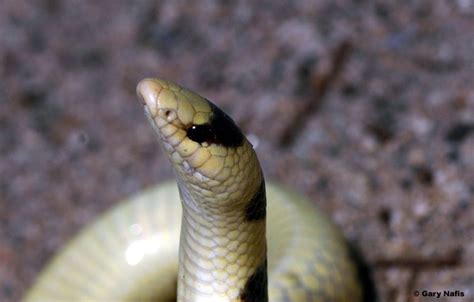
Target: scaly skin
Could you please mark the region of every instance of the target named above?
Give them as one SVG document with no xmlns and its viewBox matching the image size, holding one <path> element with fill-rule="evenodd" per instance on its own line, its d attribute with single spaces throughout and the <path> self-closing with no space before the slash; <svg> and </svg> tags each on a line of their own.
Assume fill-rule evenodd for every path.
<svg viewBox="0 0 474 302">
<path fill-rule="evenodd" d="M 361 291 L 344 239 L 330 221 L 307 200 L 293 192 L 273 183 L 265 185 L 257 157 L 251 145 L 227 116 L 208 100 L 171 82 L 157 79 L 145 79 L 139 83 L 137 90 L 145 108 L 146 113 L 172 163 L 179 184 L 165 183 L 137 195 L 107 213 L 70 243 L 52 260 L 24 301 L 112 301 L 170 301 L 175 298 L 177 281 L 177 300 L 189 302 L 267 301 L 267 248 L 268 252 L 268 301 L 360 301 Z M 266 213 L 265 186 L 267 191 L 268 209 Z"/>
</svg>

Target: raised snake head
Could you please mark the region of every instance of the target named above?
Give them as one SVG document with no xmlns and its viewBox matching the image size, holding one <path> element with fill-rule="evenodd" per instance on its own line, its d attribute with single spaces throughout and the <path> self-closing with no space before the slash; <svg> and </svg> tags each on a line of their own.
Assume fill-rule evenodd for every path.
<svg viewBox="0 0 474 302">
<path fill-rule="evenodd" d="M 178 183 L 186 183 L 186 189 L 188 193 L 207 207 L 223 206 L 227 204 L 235 207 L 237 203 L 247 201 L 262 182 L 261 170 L 253 148 L 231 118 L 210 101 L 191 91 L 169 81 L 158 79 L 144 79 L 137 85 L 137 93 L 143 102 L 146 114 L 157 133 L 178 177 Z"/>
</svg>

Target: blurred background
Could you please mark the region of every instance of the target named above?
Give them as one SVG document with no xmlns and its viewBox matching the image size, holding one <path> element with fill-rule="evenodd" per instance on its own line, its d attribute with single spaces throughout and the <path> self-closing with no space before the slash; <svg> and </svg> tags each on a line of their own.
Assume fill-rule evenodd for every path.
<svg viewBox="0 0 474 302">
<path fill-rule="evenodd" d="M 144 77 L 157 76 L 175 81 L 213 100 L 234 118 L 255 142 L 267 179 L 277 180 L 309 196 L 334 219 L 349 240 L 360 248 L 373 272 L 377 290 L 382 301 L 420 301 L 412 294 L 416 290 L 461 290 L 466 296 L 455 301 L 472 301 L 474 291 L 474 0 L 417 1 L 320 0 L 316 1 L 105 1 L 7 0 L 0 7 L 0 301 L 17 301 L 52 254 L 81 228 L 119 200 L 172 176 L 170 167 L 163 154 L 135 96 L 135 85 Z"/>
</svg>

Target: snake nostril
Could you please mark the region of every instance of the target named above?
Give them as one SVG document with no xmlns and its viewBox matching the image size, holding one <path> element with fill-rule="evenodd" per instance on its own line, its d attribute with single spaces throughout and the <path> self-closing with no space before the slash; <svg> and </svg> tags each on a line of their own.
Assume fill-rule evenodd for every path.
<svg viewBox="0 0 474 302">
<path fill-rule="evenodd" d="M 177 117 L 177 112 L 175 110 L 171 109 L 160 109 L 160 115 L 169 122 L 173 122 Z"/>
</svg>

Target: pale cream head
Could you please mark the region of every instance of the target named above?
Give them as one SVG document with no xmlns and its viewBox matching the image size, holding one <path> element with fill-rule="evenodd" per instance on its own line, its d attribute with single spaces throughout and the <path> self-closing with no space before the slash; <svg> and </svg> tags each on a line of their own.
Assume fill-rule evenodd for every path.
<svg viewBox="0 0 474 302">
<path fill-rule="evenodd" d="M 137 93 L 142 100 L 146 114 L 157 133 L 179 177 L 183 178 L 194 188 L 190 188 L 191 194 L 197 194 L 201 197 L 212 196 L 220 196 L 227 202 L 233 202 L 237 199 L 245 199 L 248 195 L 255 191 L 255 187 L 260 183 L 261 172 L 258 164 L 254 165 L 247 163 L 257 160 L 254 150 L 230 117 L 209 101 L 195 93 L 168 81 L 157 79 L 144 79 L 137 85 Z"/>
</svg>

